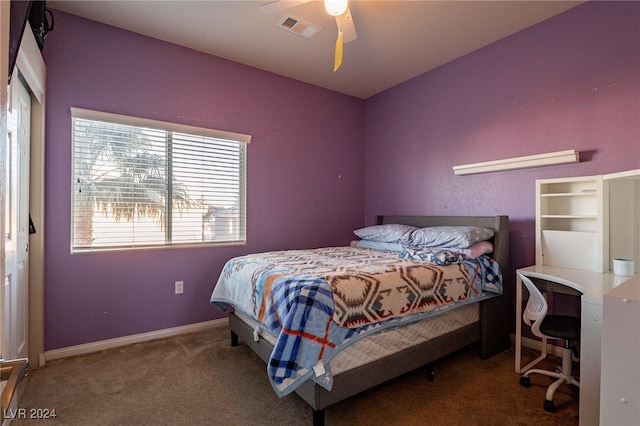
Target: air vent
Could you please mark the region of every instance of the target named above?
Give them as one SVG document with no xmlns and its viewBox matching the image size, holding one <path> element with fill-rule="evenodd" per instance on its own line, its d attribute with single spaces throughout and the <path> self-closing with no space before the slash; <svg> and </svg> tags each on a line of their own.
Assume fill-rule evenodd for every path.
<svg viewBox="0 0 640 426">
<path fill-rule="evenodd" d="M 282 29 L 307 39 L 311 39 L 315 37 L 322 29 L 298 18 L 291 15 L 287 15 L 280 20 L 277 24 L 278 27 Z"/>
</svg>

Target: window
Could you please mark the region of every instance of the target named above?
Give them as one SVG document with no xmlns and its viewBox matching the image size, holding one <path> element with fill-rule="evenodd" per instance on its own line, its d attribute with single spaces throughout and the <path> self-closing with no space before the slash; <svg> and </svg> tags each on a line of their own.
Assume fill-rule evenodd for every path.
<svg viewBox="0 0 640 426">
<path fill-rule="evenodd" d="M 221 244 L 244 243 L 246 234 L 246 144 L 250 142 L 251 136 L 80 109 L 72 107 L 72 191 L 72 252 L 95 250 L 202 244 Z"/>
</svg>

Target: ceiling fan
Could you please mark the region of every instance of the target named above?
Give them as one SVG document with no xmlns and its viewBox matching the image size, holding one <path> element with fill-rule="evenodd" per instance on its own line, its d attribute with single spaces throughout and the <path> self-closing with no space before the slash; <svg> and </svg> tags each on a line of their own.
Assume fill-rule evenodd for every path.
<svg viewBox="0 0 640 426">
<path fill-rule="evenodd" d="M 338 70 L 342 62 L 343 50 L 343 44 L 350 42 L 356 39 L 357 35 L 350 9 L 348 6 L 348 0 L 324 0 L 325 9 L 328 14 L 335 16 L 338 32 L 335 48 L 334 67 L 334 72 Z M 273 14 L 301 4 L 307 3 L 313 0 L 276 0 L 260 6 L 260 9 L 263 14 Z"/>
</svg>

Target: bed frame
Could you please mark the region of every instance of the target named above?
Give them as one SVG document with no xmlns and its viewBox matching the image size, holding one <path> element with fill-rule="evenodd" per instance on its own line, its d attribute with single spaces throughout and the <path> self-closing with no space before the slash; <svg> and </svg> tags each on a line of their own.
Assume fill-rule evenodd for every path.
<svg viewBox="0 0 640 426">
<path fill-rule="evenodd" d="M 483 360 L 509 348 L 510 342 L 509 338 L 511 319 L 510 302 L 513 298 L 513 288 L 509 266 L 509 237 L 508 216 L 378 216 L 375 224 L 385 224 L 398 223 L 422 227 L 452 225 L 471 225 L 492 228 L 496 231 L 493 240 L 494 251 L 492 256 L 499 264 L 503 273 L 503 295 L 480 302 L 480 316 L 479 321 L 418 345 L 356 368 L 335 375 L 332 390 L 328 391 L 310 379 L 298 387 L 295 392 L 313 408 L 313 426 L 324 426 L 324 410 L 331 405 L 392 379 L 434 362 L 465 347 L 477 344 L 478 354 Z M 232 346 L 238 346 L 240 339 L 255 351 L 262 360 L 267 362 L 274 347 L 263 338 L 256 342 L 253 338 L 253 329 L 232 313 L 228 317 Z"/>
</svg>

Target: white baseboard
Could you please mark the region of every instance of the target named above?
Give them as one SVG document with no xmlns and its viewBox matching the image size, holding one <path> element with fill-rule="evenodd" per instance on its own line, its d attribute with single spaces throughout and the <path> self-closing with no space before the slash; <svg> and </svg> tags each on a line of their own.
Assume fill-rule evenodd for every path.
<svg viewBox="0 0 640 426">
<path fill-rule="evenodd" d="M 522 337 L 521 340 L 522 346 L 527 348 L 534 349 L 539 352 L 542 351 L 542 342 L 538 340 L 526 337 Z M 560 347 L 547 343 L 547 353 L 555 355 L 562 357 L 562 347 Z M 515 334 L 510 334 L 512 345 L 516 344 L 515 343 Z"/>
<path fill-rule="evenodd" d="M 228 326 L 228 318 L 220 319 L 160 330 L 117 338 L 83 344 L 47 351 L 39 356 L 39 366 L 44 366 L 47 361 L 74 356 L 82 355 L 127 345 L 161 338 L 165 338 L 204 330 L 216 327 Z M 542 348 L 542 342 L 531 338 L 522 337 L 522 346 L 540 351 Z M 547 343 L 547 353 L 562 356 L 562 348 Z M 511 334 L 511 343 L 515 345 L 515 335 Z"/>
<path fill-rule="evenodd" d="M 228 318 L 219 319 L 203 322 L 138 334 L 73 346 L 47 351 L 39 356 L 39 366 L 44 366 L 46 362 L 51 360 L 87 354 L 113 348 L 132 344 L 156 339 L 165 338 L 228 325 Z"/>
</svg>

